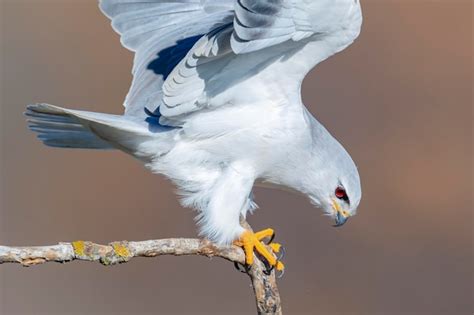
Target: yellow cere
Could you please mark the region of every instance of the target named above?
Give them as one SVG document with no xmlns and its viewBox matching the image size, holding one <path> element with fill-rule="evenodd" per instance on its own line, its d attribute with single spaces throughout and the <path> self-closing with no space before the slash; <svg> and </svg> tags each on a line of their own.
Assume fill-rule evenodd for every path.
<svg viewBox="0 0 474 315">
<path fill-rule="evenodd" d="M 349 213 L 346 211 L 341 209 L 341 208 L 338 202 L 334 199 L 332 199 L 333 203 L 333 207 L 336 213 L 341 213 L 344 218 L 345 218 L 349 217 Z"/>
</svg>

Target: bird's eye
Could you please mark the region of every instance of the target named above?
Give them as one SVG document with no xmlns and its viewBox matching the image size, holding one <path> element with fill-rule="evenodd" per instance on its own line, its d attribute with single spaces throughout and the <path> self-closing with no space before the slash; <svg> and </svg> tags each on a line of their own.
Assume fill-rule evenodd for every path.
<svg viewBox="0 0 474 315">
<path fill-rule="evenodd" d="M 345 189 L 341 187 L 337 187 L 335 191 L 335 196 L 339 199 L 343 200 L 348 201 L 348 197 L 346 192 Z"/>
</svg>

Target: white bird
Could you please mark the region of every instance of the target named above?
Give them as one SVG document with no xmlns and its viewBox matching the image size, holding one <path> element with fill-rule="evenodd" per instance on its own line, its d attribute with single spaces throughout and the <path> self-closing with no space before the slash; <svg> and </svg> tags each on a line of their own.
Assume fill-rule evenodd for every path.
<svg viewBox="0 0 474 315">
<path fill-rule="evenodd" d="M 132 85 L 125 101 L 125 115 L 114 115 L 68 109 L 46 104 L 31 105 L 26 108 L 30 128 L 39 133 L 39 138 L 47 145 L 55 147 L 101 149 L 119 149 L 141 160 L 151 171 L 167 176 L 180 188 L 183 205 L 197 209 L 199 214 L 197 219 L 201 235 L 221 244 L 235 243 L 245 249 L 247 265 L 252 265 L 254 250 L 263 256 L 269 266 L 281 270 L 285 267 L 260 241 L 273 235 L 272 228 L 254 234 L 240 225 L 240 218 L 257 208 L 251 196 L 254 185 L 281 187 L 305 194 L 340 226 L 355 213 L 361 198 L 360 178 L 354 162 L 344 148 L 307 110 L 301 100 L 301 85 L 306 74 L 319 63 L 350 45 L 360 34 L 362 16 L 359 0 L 100 0 L 100 8 L 112 21 L 113 28 L 120 34 L 122 45 L 135 53 Z M 271 248 L 278 253 L 280 245 L 272 242 Z"/>
</svg>

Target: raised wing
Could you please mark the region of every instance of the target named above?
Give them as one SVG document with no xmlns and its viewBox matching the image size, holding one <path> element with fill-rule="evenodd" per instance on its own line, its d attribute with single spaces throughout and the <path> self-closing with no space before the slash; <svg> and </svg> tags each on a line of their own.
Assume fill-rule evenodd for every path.
<svg viewBox="0 0 474 315">
<path fill-rule="evenodd" d="M 229 65 L 241 55 L 256 53 L 268 63 L 275 62 L 287 52 L 295 47 L 295 43 L 322 40 L 341 30 L 348 29 L 356 29 L 352 33 L 341 36 L 333 53 L 348 45 L 357 37 L 361 21 L 360 7 L 357 0 L 99 0 L 101 9 L 112 21 L 113 28 L 121 35 L 121 41 L 124 46 L 135 52 L 132 86 L 125 101 L 125 114 L 146 118 L 145 111 L 163 115 L 162 122 L 176 124 L 172 120 L 180 120 L 185 115 L 208 106 L 209 95 L 216 95 L 216 91 L 225 89 L 216 75 L 227 71 L 226 81 L 238 82 L 258 72 L 259 68 L 255 66 L 254 71 L 236 74 Z M 312 64 L 317 62 L 304 59 Z"/>
<path fill-rule="evenodd" d="M 146 117 L 145 107 L 154 112 L 162 101 L 161 85 L 171 71 L 181 60 L 201 36 L 218 26 L 232 21 L 234 0 L 221 0 L 217 1 L 209 0 L 99 0 L 99 5 L 104 14 L 111 19 L 114 30 L 120 34 L 122 45 L 135 53 L 133 71 L 133 82 L 124 104 L 126 108 L 125 114 Z"/>
<path fill-rule="evenodd" d="M 313 65 L 349 45 L 359 34 L 361 23 L 360 7 L 357 0 L 236 0 L 234 6 L 234 16 L 233 23 L 214 30 L 201 38 L 174 69 L 163 84 L 163 102 L 159 112 L 164 116 L 161 121 L 167 124 L 180 124 L 187 119 L 182 116 L 204 108 L 209 109 L 210 98 L 222 90 L 223 83 L 217 78 L 222 78 L 226 81 L 239 82 L 234 76 L 240 76 L 241 81 L 262 69 L 261 65 L 266 62 L 265 66 L 272 62 L 280 62 L 287 54 L 294 53 L 295 47 L 303 48 L 298 42 L 322 41 L 331 37 L 332 44 L 327 54 L 314 52 L 314 56 L 309 56 L 301 61 Z M 245 58 L 247 63 L 255 63 L 246 73 L 238 72 L 243 66 L 234 60 Z M 222 72 L 227 72 L 228 76 L 222 76 Z M 306 72 L 302 72 L 303 78 Z"/>
</svg>

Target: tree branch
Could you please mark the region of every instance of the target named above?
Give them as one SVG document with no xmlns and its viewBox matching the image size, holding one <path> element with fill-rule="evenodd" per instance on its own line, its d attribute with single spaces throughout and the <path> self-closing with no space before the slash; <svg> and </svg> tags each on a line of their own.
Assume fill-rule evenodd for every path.
<svg viewBox="0 0 474 315">
<path fill-rule="evenodd" d="M 214 244 L 207 240 L 176 238 L 172 239 L 153 240 L 134 242 L 122 241 L 109 243 L 107 246 L 84 241 L 78 241 L 50 246 L 22 247 L 14 247 L 0 246 L 0 263 L 18 263 L 26 267 L 32 266 L 48 262 L 55 262 L 64 263 L 76 260 L 98 262 L 107 266 L 125 263 L 135 257 L 154 257 L 164 255 L 173 255 L 177 256 L 190 255 L 199 255 L 209 257 L 220 257 L 235 263 L 244 264 L 245 258 L 243 250 L 236 246 L 221 246 Z M 265 266 L 256 258 L 255 263 L 246 271 L 252 282 L 256 300 L 258 314 L 281 314 L 281 303 L 274 272 L 269 275 L 265 274 Z"/>
</svg>

